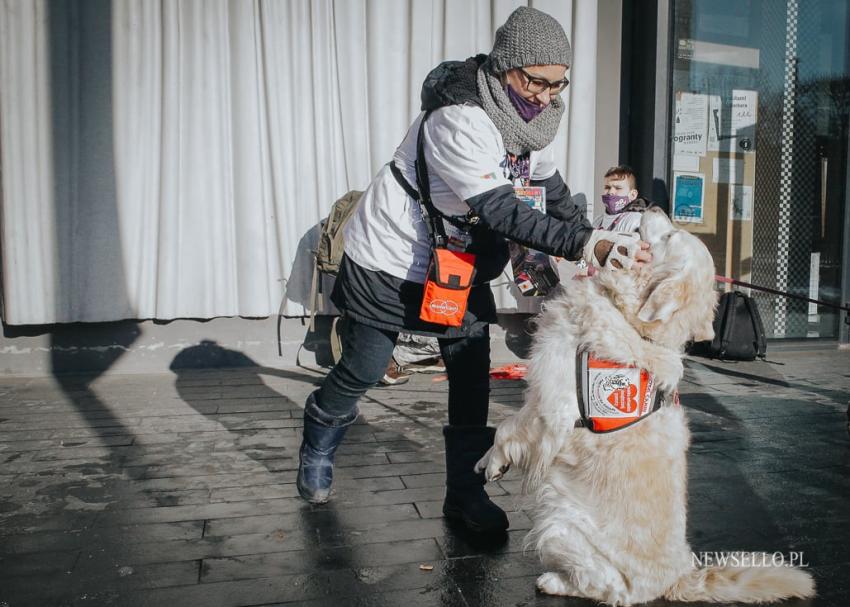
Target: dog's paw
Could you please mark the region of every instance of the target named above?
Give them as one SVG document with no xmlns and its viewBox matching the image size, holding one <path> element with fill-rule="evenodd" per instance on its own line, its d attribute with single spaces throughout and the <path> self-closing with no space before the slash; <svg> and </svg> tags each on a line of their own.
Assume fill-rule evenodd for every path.
<svg viewBox="0 0 850 607">
<path fill-rule="evenodd" d="M 665 392 L 671 392 L 675 390 L 684 373 L 684 365 L 681 357 L 678 353 L 672 352 L 665 352 L 662 356 L 658 358 L 650 371 L 653 373 L 657 387 Z"/>
<path fill-rule="evenodd" d="M 489 482 L 498 481 L 510 467 L 510 463 L 505 456 L 501 449 L 493 445 L 475 465 L 475 472 L 478 473 L 484 472 L 486 480 Z"/>
<path fill-rule="evenodd" d="M 474 467 L 474 471 L 477 475 L 483 473 L 486 469 L 488 465 L 493 447 L 491 447 L 484 455 L 484 456 L 477 461 Z"/>
<path fill-rule="evenodd" d="M 563 578 L 560 574 L 552 572 L 547 572 L 539 576 L 536 582 L 537 588 L 542 592 L 550 595 L 565 596 L 570 594 L 569 589 Z"/>
</svg>

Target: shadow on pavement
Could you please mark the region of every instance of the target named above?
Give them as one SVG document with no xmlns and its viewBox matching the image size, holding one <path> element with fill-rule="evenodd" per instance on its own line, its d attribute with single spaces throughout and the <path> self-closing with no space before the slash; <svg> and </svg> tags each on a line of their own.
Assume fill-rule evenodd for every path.
<svg viewBox="0 0 850 607">
<path fill-rule="evenodd" d="M 691 360 L 691 362 L 698 364 L 703 368 L 725 376 L 758 383 L 767 384 L 772 386 L 795 389 L 801 391 L 814 393 L 831 399 L 838 404 L 844 404 L 848 398 L 848 393 L 844 391 L 823 389 L 808 383 L 792 383 L 780 378 L 772 378 L 761 375 L 735 370 L 725 366 L 714 365 L 701 361 Z"/>
<path fill-rule="evenodd" d="M 284 370 L 261 366 L 244 353 L 226 348 L 211 340 L 203 340 L 197 345 L 185 348 L 176 355 L 169 367 L 176 376 L 175 385 L 179 398 L 205 417 L 218 423 L 233 434 L 232 442 L 235 448 L 263 465 L 271 472 L 297 469 L 297 445 L 300 439 L 302 404 L 266 385 L 262 376 L 271 376 L 295 381 L 310 387 L 319 385 L 323 375 L 306 371 Z M 221 385 L 205 383 L 196 371 L 206 368 L 239 368 L 238 385 L 232 386 L 233 392 L 228 395 L 221 392 Z"/>
</svg>

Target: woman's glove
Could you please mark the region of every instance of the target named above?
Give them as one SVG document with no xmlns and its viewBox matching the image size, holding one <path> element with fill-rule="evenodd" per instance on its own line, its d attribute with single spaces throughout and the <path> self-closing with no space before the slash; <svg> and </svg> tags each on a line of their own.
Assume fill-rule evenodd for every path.
<svg viewBox="0 0 850 607">
<path fill-rule="evenodd" d="M 639 235 L 635 233 L 628 233 L 597 229 L 593 231 L 583 250 L 583 258 L 589 265 L 598 268 L 608 265 L 618 269 L 629 269 L 635 262 L 635 255 L 640 250 Z"/>
</svg>

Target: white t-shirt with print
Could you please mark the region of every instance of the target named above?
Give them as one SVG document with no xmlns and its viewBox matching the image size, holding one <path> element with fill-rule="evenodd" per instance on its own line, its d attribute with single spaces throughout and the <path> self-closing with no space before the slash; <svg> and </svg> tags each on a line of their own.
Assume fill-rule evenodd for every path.
<svg viewBox="0 0 850 607">
<path fill-rule="evenodd" d="M 513 184 L 508 177 L 506 152 L 500 133 L 482 108 L 472 105 L 452 105 L 435 110 L 429 117 L 424 129 L 424 153 L 428 170 L 432 202 L 439 211 L 450 216 L 466 216 L 470 209 L 464 201 L 500 186 Z M 361 198 L 357 210 L 345 227 L 345 252 L 350 259 L 365 269 L 384 272 L 402 279 L 424 283 L 430 256 L 430 243 L 418 202 L 409 197 L 395 179 L 388 166 L 383 166 Z M 424 114 L 420 114 L 410 127 L 392 159 L 412 187 L 416 189 L 415 169 L 416 145 L 420 122 Z M 534 181 L 550 178 L 556 171 L 552 144 L 542 150 L 530 153 L 530 176 Z"/>
<path fill-rule="evenodd" d="M 631 211 L 615 214 L 609 214 L 604 212 L 592 222 L 592 227 L 619 232 L 635 232 L 639 230 L 642 214 L 641 212 Z"/>
</svg>

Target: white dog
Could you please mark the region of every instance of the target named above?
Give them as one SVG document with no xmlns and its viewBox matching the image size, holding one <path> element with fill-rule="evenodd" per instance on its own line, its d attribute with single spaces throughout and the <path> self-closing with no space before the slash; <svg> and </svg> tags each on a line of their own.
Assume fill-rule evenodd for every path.
<svg viewBox="0 0 850 607">
<path fill-rule="evenodd" d="M 650 243 L 653 260 L 648 266 L 619 269 L 603 268 L 592 278 L 573 281 L 561 296 L 548 303 L 539 319 L 528 374 L 529 387 L 522 410 L 499 426 L 494 446 L 477 465 L 492 482 L 513 464 L 524 472 L 524 488 L 534 495 L 533 528 L 525 541 L 538 552 L 547 571 L 537 579 L 537 587 L 546 594 L 586 597 L 617 606 L 649 601 L 661 596 L 679 601 L 756 602 L 814 595 L 814 583 L 809 573 L 788 567 L 696 567 L 686 537 L 686 452 L 690 440 L 685 415 L 674 394 L 683 372 L 681 356 L 685 342 L 713 338 L 712 321 L 716 304 L 713 261 L 706 247 L 695 236 L 674 227 L 663 211 L 650 209 L 642 217 L 641 238 Z M 598 358 L 637 366 L 651 373 L 662 398 L 659 410 L 627 427 L 607 434 L 576 426 L 581 419 L 577 380 L 577 352 L 590 351 Z"/>
</svg>

